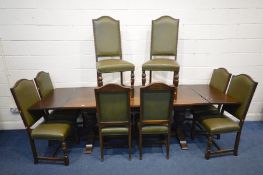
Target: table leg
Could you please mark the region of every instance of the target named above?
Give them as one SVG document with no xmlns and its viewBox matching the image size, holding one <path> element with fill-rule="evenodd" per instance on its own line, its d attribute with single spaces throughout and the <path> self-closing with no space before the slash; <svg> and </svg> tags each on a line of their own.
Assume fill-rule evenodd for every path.
<svg viewBox="0 0 263 175">
<path fill-rule="evenodd" d="M 176 130 L 176 135 L 179 142 L 180 146 L 182 150 L 187 150 L 188 148 L 187 141 L 186 141 L 184 132 L 183 128 L 185 117 L 185 110 L 183 109 L 181 110 L 175 110 L 174 113 L 174 118 Z"/>
<path fill-rule="evenodd" d="M 88 131 L 87 132 L 86 134 L 87 136 L 87 142 L 84 149 L 84 153 L 89 154 L 91 154 L 93 150 L 93 148 L 95 137 L 95 133 L 96 117 L 96 113 L 88 112 L 86 112 L 86 111 L 82 113 L 84 122 L 84 130 Z"/>
</svg>

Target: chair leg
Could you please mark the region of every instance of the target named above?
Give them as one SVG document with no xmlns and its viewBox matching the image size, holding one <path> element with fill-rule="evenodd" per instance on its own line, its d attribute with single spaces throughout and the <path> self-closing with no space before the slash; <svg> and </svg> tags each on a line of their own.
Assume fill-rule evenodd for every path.
<svg viewBox="0 0 263 175">
<path fill-rule="evenodd" d="M 208 137 L 207 150 L 206 148 L 205 158 L 208 160 L 209 159 L 211 154 L 211 149 L 210 151 L 212 144 L 212 135 L 209 135 Z"/>
<path fill-rule="evenodd" d="M 67 153 L 67 146 L 65 141 L 63 141 L 62 144 L 62 148 L 64 155 L 64 165 L 67 166 L 69 165 L 69 159 Z"/>
<path fill-rule="evenodd" d="M 150 71 L 149 79 L 149 83 L 152 83 L 152 71 Z"/>
<path fill-rule="evenodd" d="M 170 146 L 170 133 L 168 133 L 166 143 L 166 156 L 167 160 L 169 160 Z"/>
<path fill-rule="evenodd" d="M 124 86 L 123 81 L 123 72 L 120 72 L 121 85 Z"/>
<path fill-rule="evenodd" d="M 145 70 L 142 70 L 142 86 L 145 86 L 146 81 L 146 77 Z"/>
<path fill-rule="evenodd" d="M 236 138 L 234 148 L 234 155 L 237 156 L 238 156 L 238 151 L 240 139 L 241 133 L 241 131 L 238 131 L 236 135 Z"/>
<path fill-rule="evenodd" d="M 33 156 L 34 162 L 34 164 L 37 164 L 38 162 L 38 157 L 35 144 L 34 140 L 30 137 L 29 136 L 31 148 Z"/>
<path fill-rule="evenodd" d="M 134 97 L 134 71 L 131 71 L 131 97 Z"/>
<path fill-rule="evenodd" d="M 98 72 L 97 73 L 97 83 L 98 87 L 104 86 L 103 85 L 103 81 L 102 74 Z"/>
<path fill-rule="evenodd" d="M 177 72 L 174 72 L 173 80 L 173 84 L 175 87 L 175 97 L 173 98 L 177 99 L 177 96 L 178 92 L 177 94 L 179 81 L 179 76 Z"/>
<path fill-rule="evenodd" d="M 131 140 L 131 127 L 129 130 L 128 140 L 129 148 L 129 160 L 131 160 L 132 147 Z"/>
<path fill-rule="evenodd" d="M 139 157 L 141 161 L 142 159 L 142 134 L 140 130 L 139 132 L 139 155 L 140 153 Z"/>
<path fill-rule="evenodd" d="M 196 118 L 194 115 L 193 118 L 191 129 L 191 139 L 194 139 L 196 134 L 196 129 L 195 131 L 196 123 Z"/>
<path fill-rule="evenodd" d="M 101 161 L 104 161 L 104 148 L 103 141 L 103 137 L 101 133 L 99 133 L 100 145 L 101 159 Z"/>
</svg>

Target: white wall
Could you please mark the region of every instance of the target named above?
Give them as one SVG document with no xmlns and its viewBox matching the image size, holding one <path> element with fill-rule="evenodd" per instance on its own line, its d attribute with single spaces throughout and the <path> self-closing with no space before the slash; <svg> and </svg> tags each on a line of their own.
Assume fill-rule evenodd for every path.
<svg viewBox="0 0 263 175">
<path fill-rule="evenodd" d="M 121 21 L 122 46 L 125 60 L 133 62 L 136 66 L 136 85 L 141 83 L 141 64 L 149 59 L 151 21 L 163 15 L 169 15 L 180 20 L 179 42 L 178 49 L 178 60 L 181 66 L 180 75 L 180 84 L 199 83 L 207 83 L 214 68 L 224 67 L 234 74 L 245 73 L 253 77 L 259 84 L 249 112 L 248 120 L 263 119 L 263 61 L 262 57 L 263 41 L 263 0 L 155 0 L 98 0 L 94 1 L 84 0 L 0 0 L 0 35 L 2 48 L 0 62 L 0 129 L 23 128 L 20 116 L 11 114 L 9 108 L 15 106 L 9 90 L 19 78 L 33 79 L 38 71 L 44 70 L 50 72 L 54 83 L 56 87 L 87 86 L 96 86 L 95 59 L 91 19 L 104 15 L 108 15 Z M 154 76 L 157 79 L 164 79 L 170 82 L 171 74 L 162 73 Z M 105 81 L 118 81 L 118 74 L 106 76 Z M 125 80 L 129 81 L 129 76 L 127 72 Z"/>
</svg>

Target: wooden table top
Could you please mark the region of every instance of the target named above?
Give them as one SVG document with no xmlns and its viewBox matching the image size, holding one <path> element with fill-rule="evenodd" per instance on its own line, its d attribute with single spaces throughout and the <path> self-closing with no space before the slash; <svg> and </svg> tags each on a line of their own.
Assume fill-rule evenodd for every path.
<svg viewBox="0 0 263 175">
<path fill-rule="evenodd" d="M 95 87 L 77 87 L 73 88 L 57 88 L 45 98 L 40 101 L 31 107 L 30 110 L 53 109 L 95 109 L 96 107 L 95 97 L 94 90 Z M 179 85 L 178 90 L 177 100 L 174 100 L 174 106 L 193 106 L 198 105 L 219 104 L 238 104 L 235 100 L 223 94 L 218 91 L 213 90 L 210 86 L 206 85 Z M 136 108 L 140 106 L 140 87 L 135 87 L 134 98 L 131 99 L 131 107 Z"/>
<path fill-rule="evenodd" d="M 234 99 L 229 96 L 226 95 L 222 93 L 218 90 L 217 89 L 212 87 L 208 85 L 191 85 L 192 90 L 199 94 L 202 97 L 212 104 L 238 104 L 238 102 Z"/>
</svg>

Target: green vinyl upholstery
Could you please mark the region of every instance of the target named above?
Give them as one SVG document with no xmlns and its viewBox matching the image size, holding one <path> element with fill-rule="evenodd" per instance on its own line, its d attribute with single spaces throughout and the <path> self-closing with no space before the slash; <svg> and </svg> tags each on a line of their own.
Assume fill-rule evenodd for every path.
<svg viewBox="0 0 263 175">
<path fill-rule="evenodd" d="M 127 93 L 123 92 L 118 92 L 114 93 L 111 92 L 107 93 L 100 93 L 98 96 L 99 102 L 100 114 L 98 115 L 99 119 L 99 121 L 103 122 L 116 121 L 128 121 L 129 116 L 128 116 L 129 104 L 127 104 L 129 98 Z"/>
<path fill-rule="evenodd" d="M 49 93 L 53 91 L 54 88 L 50 77 L 49 73 L 41 71 L 41 72 L 38 73 L 35 79 L 36 84 L 38 88 L 39 93 L 41 97 L 41 98 L 46 97 Z"/>
<path fill-rule="evenodd" d="M 152 55 L 177 55 L 177 49 L 178 35 L 179 21 L 178 19 L 174 19 L 168 16 L 164 16 L 152 21 L 152 26 L 151 51 Z"/>
<path fill-rule="evenodd" d="M 211 77 L 209 85 L 212 87 L 216 88 L 217 89 L 221 92 L 225 93 L 229 82 L 230 80 L 231 74 L 224 68 L 217 68 L 219 69 L 214 69 L 213 72 L 212 77 Z"/>
<path fill-rule="evenodd" d="M 107 59 L 105 60 L 101 60 L 97 62 L 97 71 L 100 73 L 106 73 L 119 72 L 130 71 L 135 69 L 135 66 L 131 63 L 127 61 L 118 59 Z"/>
<path fill-rule="evenodd" d="M 239 124 L 231 119 L 227 117 L 224 117 L 220 115 L 213 115 L 211 116 L 207 115 L 204 117 L 200 117 L 198 120 L 200 123 L 206 130 L 207 131 L 212 134 L 218 134 L 230 132 L 237 132 L 240 128 Z"/>
<path fill-rule="evenodd" d="M 162 125 L 150 125 L 148 126 L 143 126 L 142 129 L 142 133 L 145 134 L 167 134 L 169 130 L 168 126 Z"/>
<path fill-rule="evenodd" d="M 232 77 L 228 90 L 227 94 L 240 102 L 240 105 L 238 106 L 234 106 L 226 105 L 224 106 L 224 110 L 225 110 L 240 120 L 245 120 L 246 115 L 252 98 L 254 94 L 257 84 L 257 83 L 253 81 L 250 77 L 244 74 L 240 74 L 242 75 L 234 76 Z"/>
<path fill-rule="evenodd" d="M 165 58 L 157 58 L 150 60 L 146 62 L 142 65 L 142 69 L 144 70 L 161 71 L 174 71 L 179 72 L 179 68 L 180 68 L 179 64 L 174 60 Z"/>
<path fill-rule="evenodd" d="M 31 106 L 40 100 L 40 98 L 36 89 L 34 82 L 31 80 L 21 79 L 23 80 L 18 81 L 15 85 L 11 90 L 16 102 L 17 102 L 18 110 L 19 108 L 21 116 L 23 119 L 24 123 L 26 127 L 30 127 L 31 126 L 41 118 L 43 116 L 40 116 L 32 115 L 28 110 Z"/>
<path fill-rule="evenodd" d="M 37 139 L 55 140 L 58 140 L 62 141 L 66 139 L 70 132 L 70 125 L 65 123 L 44 123 L 40 125 L 39 125 L 33 130 L 32 130 L 31 134 L 32 138 Z"/>
</svg>

